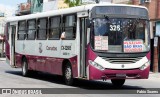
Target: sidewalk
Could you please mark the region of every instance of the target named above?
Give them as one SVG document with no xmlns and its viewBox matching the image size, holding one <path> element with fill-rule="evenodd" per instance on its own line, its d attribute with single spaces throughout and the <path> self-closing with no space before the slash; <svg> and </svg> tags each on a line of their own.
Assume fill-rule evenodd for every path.
<svg viewBox="0 0 160 97">
<path fill-rule="evenodd" d="M 149 74 L 149 78 L 160 78 L 160 72 L 158 73 L 150 72 Z"/>
<path fill-rule="evenodd" d="M 5 61 L 7 59 L 5 58 L 0 58 L 0 61 Z"/>
</svg>

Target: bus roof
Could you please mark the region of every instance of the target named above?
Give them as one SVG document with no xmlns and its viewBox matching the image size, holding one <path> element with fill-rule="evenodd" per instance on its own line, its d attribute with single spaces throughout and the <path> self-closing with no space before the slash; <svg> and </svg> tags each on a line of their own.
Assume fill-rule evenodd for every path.
<svg viewBox="0 0 160 97">
<path fill-rule="evenodd" d="M 69 14 L 79 12 L 90 10 L 94 7 L 97 6 L 123 6 L 134 7 L 143 8 L 147 10 L 149 10 L 145 7 L 132 5 L 120 4 L 114 4 L 109 3 L 105 4 L 91 4 L 80 6 L 73 7 L 64 9 L 55 10 L 44 12 L 33 14 L 21 16 L 17 16 L 9 17 L 6 19 L 6 22 L 23 21 L 22 20 L 34 19 L 38 18 L 49 17 L 56 16 L 64 14 Z"/>
</svg>

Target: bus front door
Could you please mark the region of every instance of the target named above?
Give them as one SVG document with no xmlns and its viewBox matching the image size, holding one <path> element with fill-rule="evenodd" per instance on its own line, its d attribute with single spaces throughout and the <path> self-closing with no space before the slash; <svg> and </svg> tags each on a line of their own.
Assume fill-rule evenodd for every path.
<svg viewBox="0 0 160 97">
<path fill-rule="evenodd" d="M 10 33 L 11 31 L 10 35 L 11 39 L 10 37 L 11 41 L 9 42 L 11 43 L 10 48 L 10 65 L 13 67 L 15 67 L 15 40 L 16 26 L 15 25 L 11 25 L 11 29 Z"/>
<path fill-rule="evenodd" d="M 86 57 L 87 43 L 87 31 L 86 22 L 87 18 L 85 17 L 81 17 L 80 20 L 80 76 L 84 78 L 86 78 L 87 77 L 86 72 Z"/>
</svg>

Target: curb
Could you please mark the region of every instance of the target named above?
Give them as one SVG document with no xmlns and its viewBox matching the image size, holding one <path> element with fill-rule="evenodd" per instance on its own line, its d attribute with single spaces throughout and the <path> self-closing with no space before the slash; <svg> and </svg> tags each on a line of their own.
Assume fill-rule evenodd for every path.
<svg viewBox="0 0 160 97">
<path fill-rule="evenodd" d="M 158 73 L 150 72 L 149 74 L 149 78 L 160 78 L 160 73 Z"/>
<path fill-rule="evenodd" d="M 7 59 L 5 58 L 0 58 L 0 61 L 5 61 Z"/>
</svg>

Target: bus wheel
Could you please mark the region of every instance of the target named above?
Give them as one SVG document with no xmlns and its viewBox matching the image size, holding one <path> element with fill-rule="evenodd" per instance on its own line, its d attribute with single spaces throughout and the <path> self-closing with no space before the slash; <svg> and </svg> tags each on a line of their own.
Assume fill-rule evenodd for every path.
<svg viewBox="0 0 160 97">
<path fill-rule="evenodd" d="M 26 77 L 27 76 L 29 75 L 28 64 L 25 58 L 22 63 L 22 75 Z"/>
<path fill-rule="evenodd" d="M 112 84 L 116 87 L 122 87 L 125 82 L 125 79 L 111 79 Z"/>
<path fill-rule="evenodd" d="M 65 84 L 70 85 L 74 84 L 73 83 L 73 79 L 72 70 L 70 63 L 67 63 L 64 70 L 64 76 Z"/>
</svg>

